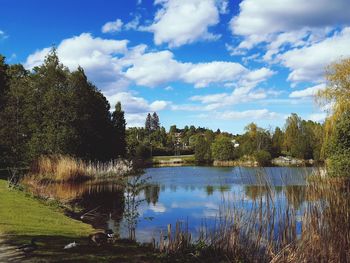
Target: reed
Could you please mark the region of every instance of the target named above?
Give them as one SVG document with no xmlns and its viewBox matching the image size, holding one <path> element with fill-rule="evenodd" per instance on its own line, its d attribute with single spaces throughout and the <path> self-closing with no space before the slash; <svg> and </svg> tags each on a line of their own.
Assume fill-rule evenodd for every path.
<svg viewBox="0 0 350 263">
<path fill-rule="evenodd" d="M 30 179 L 40 181 L 47 180 L 59 182 L 72 182 L 83 181 L 88 179 L 92 179 L 110 177 L 119 177 L 127 175 L 133 172 L 133 165 L 131 161 L 123 160 L 113 160 L 105 163 L 101 162 L 85 162 L 77 158 L 63 155 L 55 155 L 51 156 L 42 156 L 35 161 L 32 165 L 29 174 Z"/>
<path fill-rule="evenodd" d="M 260 186 L 259 194 L 249 201 L 250 205 L 247 210 L 248 201 L 238 196 L 232 197 L 228 200 L 224 200 L 214 227 L 205 226 L 201 228 L 198 239 L 193 242 L 189 242 L 190 233 L 185 229 L 176 226 L 175 234 L 168 226 L 167 243 L 161 242 L 158 249 L 172 257 L 187 254 L 190 258 L 197 254 L 196 259 L 206 263 L 214 259 L 230 262 L 319 262 L 350 262 L 350 185 L 349 180 L 329 179 L 322 176 L 314 175 L 311 181 L 305 186 L 295 189 L 283 187 L 282 197 L 277 197 L 272 187 L 267 181 Z M 297 206 L 299 195 L 303 195 L 306 201 Z M 283 205 L 282 198 L 286 198 L 288 202 Z M 165 238 L 161 235 L 161 240 Z"/>
</svg>

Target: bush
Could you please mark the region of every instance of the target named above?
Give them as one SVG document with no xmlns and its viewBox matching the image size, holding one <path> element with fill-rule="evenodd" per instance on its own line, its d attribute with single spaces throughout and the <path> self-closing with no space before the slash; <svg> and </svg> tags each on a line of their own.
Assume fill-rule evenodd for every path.
<svg viewBox="0 0 350 263">
<path fill-rule="evenodd" d="M 342 153 L 337 153 L 328 158 L 327 163 L 327 171 L 329 176 L 336 177 L 341 177 L 350 176 L 350 154 L 349 150 Z"/>
<path fill-rule="evenodd" d="M 256 160 L 260 166 L 264 166 L 270 164 L 270 162 L 272 158 L 270 153 L 266 151 L 262 150 L 256 152 L 255 151 L 254 156 Z"/>
<path fill-rule="evenodd" d="M 151 149 L 150 147 L 145 145 L 139 144 L 140 145 L 136 146 L 135 153 L 135 157 L 141 159 L 147 159 L 151 158 L 152 152 L 151 154 Z"/>
</svg>

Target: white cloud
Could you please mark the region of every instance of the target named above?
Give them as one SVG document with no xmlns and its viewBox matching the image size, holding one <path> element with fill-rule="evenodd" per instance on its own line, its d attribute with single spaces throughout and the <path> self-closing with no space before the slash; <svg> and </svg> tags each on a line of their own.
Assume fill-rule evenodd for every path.
<svg viewBox="0 0 350 263">
<path fill-rule="evenodd" d="M 325 113 L 313 113 L 315 114 L 310 114 L 308 117 L 308 119 L 313 121 L 316 122 L 323 122 L 327 116 L 327 114 Z"/>
<path fill-rule="evenodd" d="M 152 101 L 154 102 L 150 103 L 148 101 L 141 97 L 137 97 L 132 94 L 129 92 L 121 92 L 108 96 L 107 97 L 107 98 L 111 104 L 111 105 L 115 105 L 119 100 L 121 102 L 125 111 L 125 112 L 132 113 L 145 113 L 153 111 L 159 111 L 165 109 L 169 104 L 169 102 L 164 101 L 160 100 Z"/>
<path fill-rule="evenodd" d="M 125 76 L 131 80 L 135 81 L 139 85 L 154 87 L 174 81 L 182 81 L 189 84 L 193 84 L 197 88 L 201 88 L 209 86 L 212 84 L 225 83 L 236 81 L 243 85 L 254 85 L 270 77 L 274 72 L 266 68 L 262 68 L 255 71 L 250 71 L 239 63 L 220 61 L 214 61 L 206 63 L 196 63 L 198 64 L 180 62 L 174 59 L 173 53 L 167 50 L 157 52 L 145 53 L 145 49 L 141 51 L 128 60 L 131 66 L 126 71 Z"/>
<path fill-rule="evenodd" d="M 155 5 L 162 5 L 155 15 L 154 22 L 149 26 L 142 29 L 154 33 L 154 42 L 158 45 L 166 43 L 171 47 L 178 47 L 182 45 L 192 43 L 199 39 L 204 39 L 208 40 L 215 39 L 219 36 L 214 35 L 208 31 L 208 28 L 215 25 L 219 22 L 219 12 L 217 4 L 215 0 L 156 0 Z"/>
<path fill-rule="evenodd" d="M 119 101 L 120 101 L 125 112 L 125 117 L 127 121 L 127 127 L 143 127 L 144 123 L 147 113 L 151 112 L 160 111 L 166 109 L 170 104 L 170 102 L 160 100 L 156 100 L 152 102 L 148 102 L 145 98 L 135 96 L 129 92 L 119 92 L 112 95 L 106 96 L 112 107 Z"/>
<path fill-rule="evenodd" d="M 120 55 L 125 55 L 128 51 L 127 45 L 129 41 L 125 40 L 114 40 L 98 38 L 99 37 L 94 38 L 90 33 L 82 33 L 81 35 L 63 40 L 57 47 L 57 53 L 61 62 L 72 70 L 75 70 L 79 65 L 83 67 L 89 79 L 101 89 L 105 91 L 112 89 L 124 89 L 128 84 L 128 80 L 121 74 L 122 66 L 121 61 L 115 56 Z M 27 69 L 29 69 L 42 64 L 46 56 L 49 52 L 51 48 L 45 48 L 35 52 L 29 56 L 24 64 Z"/>
<path fill-rule="evenodd" d="M 340 32 L 322 41 L 307 47 L 298 48 L 290 50 L 278 56 L 276 59 L 291 70 L 291 72 L 288 77 L 288 81 L 297 82 L 308 81 L 317 83 L 324 80 L 323 76 L 324 76 L 325 67 L 331 63 L 345 57 L 350 56 L 350 27 L 346 27 Z"/>
<path fill-rule="evenodd" d="M 311 0 L 307 1 L 301 0 L 286 0 L 282 1 L 278 0 L 267 0 L 263 1 L 257 0 L 243 0 L 240 4 L 240 13 L 231 20 L 230 25 L 234 34 L 243 36 L 256 35 L 268 35 L 268 34 L 302 29 L 306 27 L 315 28 L 338 25 L 344 23 L 350 23 L 350 17 L 348 12 L 349 6 L 349 2 L 346 0 L 333 0 L 331 4 L 328 0 Z"/>
<path fill-rule="evenodd" d="M 112 21 L 108 22 L 102 26 L 102 29 L 101 29 L 103 33 L 110 33 L 117 32 L 121 31 L 123 26 L 123 22 L 119 19 L 114 20 L 116 21 Z"/>
<path fill-rule="evenodd" d="M 171 86 L 168 86 L 164 88 L 164 90 L 168 91 L 172 91 L 175 89 Z"/>
<path fill-rule="evenodd" d="M 134 81 L 139 85 L 154 87 L 165 83 L 177 80 L 179 76 L 183 74 L 186 65 L 178 62 L 173 58 L 172 52 L 165 50 L 165 51 L 146 53 L 131 60 L 132 66 L 126 71 L 125 76 Z"/>
<path fill-rule="evenodd" d="M 133 19 L 129 22 L 125 24 L 124 28 L 126 29 L 124 30 L 137 30 L 139 26 L 141 17 L 140 15 L 135 15 Z"/>
<path fill-rule="evenodd" d="M 299 98 L 312 97 L 316 95 L 318 91 L 319 91 L 325 88 L 326 85 L 324 84 L 320 84 L 315 86 L 307 88 L 306 89 L 292 92 L 289 96 L 291 98 Z"/>
<path fill-rule="evenodd" d="M 250 49 L 260 43 L 270 43 L 267 47 L 268 52 L 264 56 L 265 60 L 270 60 L 274 54 L 277 54 L 284 45 L 291 45 L 292 47 L 308 45 L 326 38 L 328 33 L 337 26 L 350 24 L 349 7 L 349 2 L 346 0 L 335 0 L 331 3 L 327 0 L 311 0 L 307 1 L 301 0 L 286 0 L 282 1 L 276 0 L 268 0 L 264 1 L 256 0 L 243 0 L 240 4 L 240 11 L 238 15 L 234 16 L 230 22 L 230 27 L 233 34 L 237 36 L 241 36 L 243 40 L 236 48 L 236 52 L 241 52 L 241 50 Z"/>
<path fill-rule="evenodd" d="M 3 39 L 9 38 L 8 37 L 8 36 L 4 31 L 0 30 L 0 40 Z"/>
<path fill-rule="evenodd" d="M 240 75 L 244 74 L 249 71 L 243 66 L 237 63 L 232 62 L 214 61 L 209 63 L 205 63 L 193 64 L 188 71 L 184 72 L 183 78 L 185 82 L 194 84 L 196 88 L 201 88 L 209 86 L 209 84 L 214 83 L 233 81 L 237 79 Z"/>
<path fill-rule="evenodd" d="M 166 212 L 167 209 L 166 208 L 164 205 L 165 204 L 159 203 L 158 203 L 154 205 L 152 203 L 149 207 L 149 209 L 156 213 L 162 213 Z"/>
<path fill-rule="evenodd" d="M 281 118 L 282 116 L 276 112 L 272 112 L 267 109 L 261 109 L 259 110 L 236 111 L 232 111 L 216 112 L 214 113 L 215 119 L 226 120 L 235 120 L 244 119 L 255 120 L 268 119 L 272 119 Z M 205 118 L 213 118 L 213 114 L 211 113 L 210 115 L 202 114 L 201 113 L 200 117 Z"/>
</svg>

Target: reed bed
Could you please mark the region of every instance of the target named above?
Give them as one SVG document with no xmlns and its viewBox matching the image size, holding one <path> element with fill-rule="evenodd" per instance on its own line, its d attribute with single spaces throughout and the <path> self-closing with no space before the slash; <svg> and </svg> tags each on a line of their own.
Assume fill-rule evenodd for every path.
<svg viewBox="0 0 350 263">
<path fill-rule="evenodd" d="M 199 238 L 191 243 L 191 235 L 186 227 L 182 228 L 177 225 L 174 232 L 168 225 L 168 233 L 161 233 L 160 241 L 157 248 L 172 258 L 181 257 L 184 262 L 200 261 L 205 262 L 219 261 L 230 262 L 269 262 L 273 263 L 280 262 L 350 262 L 350 185 L 349 180 L 329 179 L 323 177 L 316 181 L 317 175 L 314 175 L 312 179 L 305 187 L 301 188 L 302 193 L 285 188 L 283 197 L 289 202 L 285 202 L 276 196 L 272 186 L 267 182 L 263 185 L 264 191 L 253 200 L 249 200 L 250 204 L 247 208 L 247 200 L 235 196 L 229 200 L 224 200 L 214 227 L 203 226 L 200 230 Z M 297 199 L 301 193 L 305 201 L 300 206 L 294 205 L 292 201 Z M 167 242 L 162 241 L 167 237 Z"/>
<path fill-rule="evenodd" d="M 99 162 L 85 162 L 82 160 L 68 156 L 60 155 L 55 155 L 53 156 L 42 156 L 33 163 L 30 170 L 28 179 L 41 181 L 44 180 L 49 180 L 59 182 L 77 182 L 95 178 L 118 177 L 124 176 L 133 172 L 133 165 L 131 161 L 123 160 L 113 160 L 105 163 Z"/>
</svg>

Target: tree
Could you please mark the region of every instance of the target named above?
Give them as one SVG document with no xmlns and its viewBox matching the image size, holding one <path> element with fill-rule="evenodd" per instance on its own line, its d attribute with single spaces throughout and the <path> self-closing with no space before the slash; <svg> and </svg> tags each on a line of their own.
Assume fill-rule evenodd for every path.
<svg viewBox="0 0 350 263">
<path fill-rule="evenodd" d="M 300 158 L 304 158 L 304 142 L 302 136 L 302 120 L 297 114 L 293 113 L 288 117 L 286 121 L 285 127 L 284 146 L 285 149 L 288 154 L 294 157 Z"/>
<path fill-rule="evenodd" d="M 150 113 L 149 112 L 146 118 L 145 124 L 145 128 L 147 132 L 150 132 L 152 128 L 152 118 Z"/>
<path fill-rule="evenodd" d="M 348 110 L 343 112 L 340 116 L 340 118 L 336 120 L 335 125 L 334 131 L 331 139 L 329 143 L 330 148 L 329 157 L 327 160 L 328 171 L 331 176 L 350 176 L 350 115 L 350 111 Z"/>
<path fill-rule="evenodd" d="M 154 112 L 151 119 L 151 130 L 155 130 L 153 131 L 160 129 L 160 123 L 159 118 L 156 112 Z"/>
<path fill-rule="evenodd" d="M 339 61 L 332 64 L 327 67 L 325 76 L 327 81 L 327 85 L 325 89 L 319 91 L 317 95 L 317 99 L 320 104 L 328 105 L 332 106 L 331 112 L 332 114 L 326 119 L 324 129 L 324 142 L 321 151 L 321 157 L 326 158 L 332 154 L 330 145 L 332 140 L 333 133 L 335 132 L 336 122 L 342 115 L 346 111 L 350 110 L 350 57 Z"/>
<path fill-rule="evenodd" d="M 211 147 L 212 151 L 212 158 L 215 160 L 224 161 L 231 160 L 235 158 L 235 150 L 234 145 L 231 138 L 224 136 L 218 136 L 214 141 Z"/>
<path fill-rule="evenodd" d="M 207 163 L 211 161 L 211 151 L 210 144 L 203 135 L 198 135 L 196 138 L 195 144 L 194 149 L 195 147 L 195 158 L 196 162 L 201 163 Z"/>
<path fill-rule="evenodd" d="M 126 140 L 126 135 L 125 131 L 126 127 L 126 123 L 124 115 L 124 111 L 122 111 L 121 103 L 119 102 L 115 105 L 115 110 L 112 115 L 112 119 L 113 131 L 115 143 L 115 151 L 116 157 L 119 156 L 126 156 L 126 147 L 127 149 Z"/>
<path fill-rule="evenodd" d="M 281 155 L 283 147 L 284 135 L 283 131 L 278 127 L 276 127 L 274 133 L 272 137 L 272 155 L 273 157 L 277 157 Z"/>
</svg>

